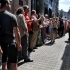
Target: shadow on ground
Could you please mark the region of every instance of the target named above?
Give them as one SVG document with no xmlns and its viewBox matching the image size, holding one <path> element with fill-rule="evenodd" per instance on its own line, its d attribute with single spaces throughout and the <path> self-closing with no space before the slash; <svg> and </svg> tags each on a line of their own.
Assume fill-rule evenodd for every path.
<svg viewBox="0 0 70 70">
<path fill-rule="evenodd" d="M 69 41 L 65 41 L 65 43 L 67 43 L 66 47 L 65 48 L 64 55 L 63 53 L 62 60 L 63 62 L 60 70 L 70 70 L 70 42 Z"/>
</svg>

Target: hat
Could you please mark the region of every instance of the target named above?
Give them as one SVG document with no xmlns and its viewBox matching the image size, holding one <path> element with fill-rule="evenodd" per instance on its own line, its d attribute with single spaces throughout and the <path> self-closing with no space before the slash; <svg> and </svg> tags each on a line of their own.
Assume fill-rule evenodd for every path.
<svg viewBox="0 0 70 70">
<path fill-rule="evenodd" d="M 45 14 L 45 18 L 46 17 L 49 15 Z"/>
<path fill-rule="evenodd" d="M 28 5 L 24 5 L 23 7 L 24 11 L 27 9 L 29 9 L 29 6 Z"/>
</svg>

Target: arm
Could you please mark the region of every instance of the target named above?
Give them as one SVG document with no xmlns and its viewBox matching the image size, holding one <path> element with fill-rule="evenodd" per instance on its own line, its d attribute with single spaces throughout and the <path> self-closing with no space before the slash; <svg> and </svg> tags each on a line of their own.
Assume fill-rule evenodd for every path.
<svg viewBox="0 0 70 70">
<path fill-rule="evenodd" d="M 51 24 L 51 21 L 49 20 L 48 26 L 52 25 Z"/>
<path fill-rule="evenodd" d="M 3 53 L 1 46 L 1 34 L 0 36 L 0 57 Z"/>
<path fill-rule="evenodd" d="M 15 36 L 17 44 L 17 48 L 19 52 L 22 48 L 21 43 L 20 33 L 18 27 L 17 19 L 16 16 L 13 16 L 12 19 L 12 25 Z"/>
<path fill-rule="evenodd" d="M 4 54 L 3 53 L 1 46 L 0 47 L 0 55 Z"/>
<path fill-rule="evenodd" d="M 21 46 L 21 42 L 20 33 L 18 27 L 13 27 L 13 28 L 15 35 L 16 40 L 17 44 L 17 48 L 19 52 L 22 48 Z"/>
<path fill-rule="evenodd" d="M 32 19 L 34 23 L 38 23 L 39 19 L 38 21 L 37 17 L 32 15 L 31 17 L 31 21 Z"/>
<path fill-rule="evenodd" d="M 1 46 L 1 35 L 0 37 L 0 54 L 1 56 L 3 52 Z"/>
<path fill-rule="evenodd" d="M 60 22 L 58 20 L 58 26 L 60 26 Z"/>
</svg>

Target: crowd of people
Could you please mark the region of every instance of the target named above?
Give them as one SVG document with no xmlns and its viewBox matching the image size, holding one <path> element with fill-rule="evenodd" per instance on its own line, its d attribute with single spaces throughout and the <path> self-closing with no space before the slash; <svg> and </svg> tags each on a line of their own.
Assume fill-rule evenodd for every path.
<svg viewBox="0 0 70 70">
<path fill-rule="evenodd" d="M 40 43 L 40 40 L 42 44 L 45 44 L 48 39 L 49 38 L 52 44 L 55 43 L 55 39 L 58 37 L 60 37 L 64 36 L 67 31 L 69 32 L 69 39 L 67 40 L 70 40 L 70 21 L 66 19 L 55 17 L 54 16 L 50 18 L 49 19 L 47 14 L 43 15 L 39 14 L 36 13 L 36 10 L 32 10 L 31 13 L 30 17 L 29 14 L 29 6 L 27 5 L 22 6 L 24 7 L 19 7 L 16 11 L 16 15 L 12 14 L 10 11 L 10 2 L 7 0 L 0 0 L 0 47 L 1 45 L 0 49 L 0 53 L 2 56 L 2 70 L 8 70 L 7 66 L 7 62 L 11 63 L 10 68 L 10 70 L 17 70 L 17 62 L 21 60 L 22 59 L 24 59 L 24 62 L 33 62 L 33 61 L 30 57 L 30 53 L 33 52 L 35 52 L 34 48 L 35 50 L 39 44 L 38 45 L 38 40 Z"/>
</svg>

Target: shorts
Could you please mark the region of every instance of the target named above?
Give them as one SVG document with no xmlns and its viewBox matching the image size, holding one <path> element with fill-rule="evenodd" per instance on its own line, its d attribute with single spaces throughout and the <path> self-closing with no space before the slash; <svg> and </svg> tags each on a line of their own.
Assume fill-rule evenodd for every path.
<svg viewBox="0 0 70 70">
<path fill-rule="evenodd" d="M 7 43 L 8 44 L 5 43 L 1 43 L 1 47 L 3 51 L 2 59 L 2 63 L 6 62 L 13 63 L 17 63 L 18 59 L 17 58 L 18 55 L 17 46 L 15 42 L 9 44 Z"/>
<path fill-rule="evenodd" d="M 50 27 L 49 28 L 49 32 L 51 33 L 53 29 Z"/>
<path fill-rule="evenodd" d="M 46 33 L 49 33 L 49 27 L 50 26 L 46 27 Z"/>
</svg>

